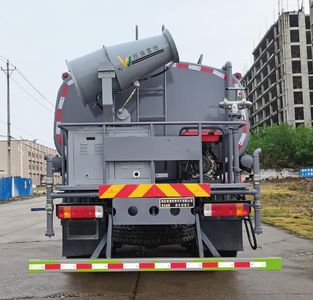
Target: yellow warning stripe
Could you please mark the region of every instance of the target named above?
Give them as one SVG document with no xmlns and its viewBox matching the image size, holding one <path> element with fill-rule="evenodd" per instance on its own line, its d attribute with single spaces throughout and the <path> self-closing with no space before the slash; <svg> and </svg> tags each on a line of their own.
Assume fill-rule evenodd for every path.
<svg viewBox="0 0 313 300">
<path fill-rule="evenodd" d="M 129 195 L 129 198 L 132 198 L 143 197 L 148 190 L 154 185 L 152 184 L 139 184 L 137 188 Z"/>
<path fill-rule="evenodd" d="M 200 185 L 196 184 L 190 184 L 186 183 L 183 185 L 195 195 L 195 196 L 200 197 L 205 197 L 210 196 Z"/>
<path fill-rule="evenodd" d="M 169 184 L 156 184 L 157 187 L 168 197 L 181 197 L 181 195 Z"/>
<path fill-rule="evenodd" d="M 112 185 L 103 193 L 105 194 L 102 194 L 101 198 L 114 198 L 125 186 L 125 184 L 118 184 L 116 185 Z"/>
</svg>

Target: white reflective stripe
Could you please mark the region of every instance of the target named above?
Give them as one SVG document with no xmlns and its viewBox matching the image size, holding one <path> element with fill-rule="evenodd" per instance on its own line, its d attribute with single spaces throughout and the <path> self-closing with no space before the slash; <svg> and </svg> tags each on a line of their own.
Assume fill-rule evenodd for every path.
<svg viewBox="0 0 313 300">
<path fill-rule="evenodd" d="M 72 264 L 64 263 L 66 264 L 61 264 L 60 267 L 61 270 L 76 270 L 77 266 L 76 264 Z"/>
<path fill-rule="evenodd" d="M 72 85 L 74 82 L 73 80 L 69 80 L 67 83 L 68 86 Z"/>
<path fill-rule="evenodd" d="M 212 216 L 212 204 L 210 204 L 206 203 L 205 205 L 204 203 L 204 216 Z"/>
<path fill-rule="evenodd" d="M 202 262 L 187 262 L 186 264 L 186 268 L 189 269 L 201 269 L 203 267 Z"/>
<path fill-rule="evenodd" d="M 101 206 L 95 206 L 95 217 L 98 218 L 102 218 L 103 216 L 103 207 Z"/>
<path fill-rule="evenodd" d="M 62 123 L 60 122 L 56 122 L 56 134 L 60 134 L 61 132 L 61 130 L 58 126 Z"/>
<path fill-rule="evenodd" d="M 107 270 L 108 268 L 108 264 L 107 264 L 95 263 L 97 264 L 92 264 L 92 269 L 95 270 L 104 270 L 102 269 Z"/>
<path fill-rule="evenodd" d="M 213 72 L 213 74 L 219 77 L 224 79 L 225 75 L 222 73 L 214 69 Z"/>
<path fill-rule="evenodd" d="M 218 268 L 234 268 L 234 262 L 218 262 Z"/>
<path fill-rule="evenodd" d="M 123 269 L 139 269 L 139 263 L 124 263 L 123 265 Z"/>
<path fill-rule="evenodd" d="M 29 266 L 29 270 L 45 270 L 45 264 L 30 264 Z"/>
<path fill-rule="evenodd" d="M 193 70 L 200 71 L 201 70 L 201 66 L 189 65 L 188 64 L 188 68 Z"/>
<path fill-rule="evenodd" d="M 243 145 L 244 142 L 246 138 L 247 134 L 246 133 L 242 133 L 242 134 L 238 142 L 238 145 Z"/>
<path fill-rule="evenodd" d="M 264 262 L 250 262 L 250 268 L 266 268 L 266 262 L 262 261 Z"/>
<path fill-rule="evenodd" d="M 170 269 L 171 265 L 170 263 L 155 263 L 155 269 Z"/>
<path fill-rule="evenodd" d="M 56 108 L 61 109 L 62 109 L 64 104 L 65 97 L 60 97 L 58 105 L 58 107 Z"/>
<path fill-rule="evenodd" d="M 177 67 L 177 64 L 175 63 L 171 66 L 175 68 Z"/>
</svg>

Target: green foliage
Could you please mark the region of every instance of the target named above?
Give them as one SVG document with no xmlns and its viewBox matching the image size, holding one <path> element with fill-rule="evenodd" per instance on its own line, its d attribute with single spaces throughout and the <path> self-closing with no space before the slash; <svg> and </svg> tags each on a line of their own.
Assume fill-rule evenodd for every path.
<svg viewBox="0 0 313 300">
<path fill-rule="evenodd" d="M 301 166 L 313 166 L 313 127 L 308 127 L 300 126 L 296 128 L 286 124 L 281 125 L 267 126 L 256 131 L 252 132 L 251 138 L 248 147 L 248 153 L 251 155 L 256 148 L 261 148 L 262 152 L 261 163 L 263 168 L 271 168 L 275 169 L 290 168 L 297 168 Z"/>
</svg>

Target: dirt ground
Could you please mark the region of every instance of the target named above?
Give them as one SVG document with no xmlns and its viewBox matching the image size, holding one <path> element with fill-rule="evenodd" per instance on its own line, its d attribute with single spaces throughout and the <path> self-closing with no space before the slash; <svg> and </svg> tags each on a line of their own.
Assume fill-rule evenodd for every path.
<svg viewBox="0 0 313 300">
<path fill-rule="evenodd" d="M 261 187 L 262 201 L 262 221 L 291 231 L 301 236 L 308 238 L 313 239 L 313 180 L 297 179 L 293 179 L 282 179 L 267 181 L 263 182 Z"/>
</svg>

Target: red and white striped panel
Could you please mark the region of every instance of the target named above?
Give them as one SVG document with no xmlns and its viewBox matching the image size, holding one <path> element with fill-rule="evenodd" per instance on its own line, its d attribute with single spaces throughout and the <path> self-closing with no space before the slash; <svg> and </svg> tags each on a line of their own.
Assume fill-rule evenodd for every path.
<svg viewBox="0 0 313 300">
<path fill-rule="evenodd" d="M 205 259 L 134 259 L 125 261 L 121 260 L 103 260 L 99 259 L 93 260 L 67 261 L 62 261 L 58 262 L 54 261 L 29 261 L 29 272 L 52 271 L 88 271 L 90 272 L 97 271 L 156 271 L 160 270 L 165 271 L 194 271 L 198 270 L 202 271 L 219 270 L 257 269 L 262 270 L 277 270 L 281 269 L 281 258 L 247 259 L 241 259 L 237 258 L 233 259 L 227 259 L 209 258 Z"/>
<path fill-rule="evenodd" d="M 62 111 L 64 103 L 65 100 L 68 93 L 69 86 L 73 84 L 74 83 L 72 79 L 71 79 L 64 84 L 62 89 L 60 95 L 59 101 L 56 109 L 55 116 L 56 123 L 55 126 L 56 126 L 55 130 L 57 139 L 60 144 L 62 144 L 62 137 L 60 128 L 58 126 L 61 124 L 62 120 Z"/>
</svg>

